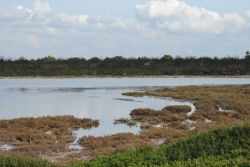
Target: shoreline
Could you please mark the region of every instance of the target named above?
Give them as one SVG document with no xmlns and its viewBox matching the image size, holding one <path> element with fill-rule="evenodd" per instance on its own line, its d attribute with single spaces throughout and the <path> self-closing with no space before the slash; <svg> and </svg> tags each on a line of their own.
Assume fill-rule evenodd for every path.
<svg viewBox="0 0 250 167">
<path fill-rule="evenodd" d="M 132 76 L 116 75 L 84 75 L 82 76 L 6 76 L 0 76 L 0 80 L 3 79 L 79 79 L 98 78 L 115 78 L 119 79 L 128 78 L 250 78 L 250 75 L 136 75 Z"/>
</svg>

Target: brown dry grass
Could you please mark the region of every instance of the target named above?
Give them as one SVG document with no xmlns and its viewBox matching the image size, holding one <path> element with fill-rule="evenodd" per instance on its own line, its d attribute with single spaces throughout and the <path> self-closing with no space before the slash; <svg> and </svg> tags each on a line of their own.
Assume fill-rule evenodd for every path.
<svg viewBox="0 0 250 167">
<path fill-rule="evenodd" d="M 85 119 L 79 119 L 72 116 L 59 116 L 55 117 L 51 117 L 29 118 L 22 118 L 10 120 L 0 120 L 0 143 L 15 145 L 15 149 L 11 151 L 11 154 L 15 154 L 36 157 L 39 155 L 48 154 L 54 152 L 59 152 L 67 150 L 66 145 L 73 141 L 72 131 L 79 128 L 86 128 L 97 127 L 99 124 L 97 120 Z"/>
<path fill-rule="evenodd" d="M 132 149 L 135 149 L 136 147 L 144 145 L 148 143 L 147 141 L 139 136 L 135 135 L 131 133 L 120 133 L 118 134 L 101 137 L 95 137 L 91 136 L 87 137 L 84 137 L 80 139 L 80 144 L 83 145 L 83 146 L 93 150 L 92 155 L 99 155 L 110 154 L 124 151 Z"/>
<path fill-rule="evenodd" d="M 142 124 L 141 127 L 142 129 L 146 129 L 151 128 L 151 127 L 157 125 L 155 126 L 172 127 L 177 127 L 175 126 L 179 124 L 178 123 L 186 120 L 187 118 L 188 120 L 187 113 L 191 111 L 191 108 L 188 106 L 178 105 L 174 105 L 176 106 L 168 106 L 158 111 L 157 110 L 147 109 L 141 109 L 143 108 L 132 110 L 130 114 L 131 116 L 131 120 L 136 122 L 136 121 L 141 123 Z M 183 126 L 178 126 L 183 128 L 185 126 L 181 125 Z"/>
</svg>

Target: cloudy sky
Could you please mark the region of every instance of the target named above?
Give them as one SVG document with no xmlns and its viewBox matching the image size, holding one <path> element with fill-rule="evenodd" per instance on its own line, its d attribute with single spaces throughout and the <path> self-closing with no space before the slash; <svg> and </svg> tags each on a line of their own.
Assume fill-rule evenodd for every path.
<svg viewBox="0 0 250 167">
<path fill-rule="evenodd" d="M 250 49 L 250 0 L 157 0 L 125 0 L 121 1 L 115 0 L 76 0 L 72 1 L 66 0 L 9 0 L 7 1 L 1 1 L 0 10 L 0 57 L 9 57 L 16 58 L 20 57 L 35 58 L 51 55 L 65 58 L 75 56 L 88 58 L 93 56 L 104 57 L 111 57 L 117 55 L 121 55 L 125 57 L 137 57 L 141 56 L 156 57 L 160 57 L 166 53 L 174 55 L 185 56 L 209 56 L 213 57 L 236 56 L 243 57 L 245 51 Z"/>
</svg>

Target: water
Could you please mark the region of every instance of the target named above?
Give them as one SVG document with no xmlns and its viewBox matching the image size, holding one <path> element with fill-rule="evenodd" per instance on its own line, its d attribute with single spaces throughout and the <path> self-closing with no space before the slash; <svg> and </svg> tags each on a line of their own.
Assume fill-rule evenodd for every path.
<svg viewBox="0 0 250 167">
<path fill-rule="evenodd" d="M 10 119 L 22 117 L 32 117 L 64 115 L 72 115 L 78 118 L 90 118 L 100 120 L 100 126 L 97 128 L 93 128 L 88 130 L 80 129 L 74 132 L 76 139 L 81 137 L 90 135 L 95 136 L 100 136 L 124 132 L 138 133 L 140 129 L 137 127 L 129 127 L 125 125 L 114 125 L 113 123 L 115 119 L 130 117 L 129 116 L 130 111 L 136 108 L 147 108 L 160 109 L 168 105 L 185 104 L 192 106 L 192 103 L 178 101 L 168 98 L 142 97 L 128 97 L 120 95 L 124 92 L 131 91 L 138 91 L 150 89 L 155 89 L 161 87 L 171 86 L 198 85 L 215 85 L 238 84 L 250 84 L 250 78 L 194 78 L 181 78 L 99 78 L 55 79 L 0 79 L 0 119 Z"/>
<path fill-rule="evenodd" d="M 14 146 L 6 144 L 2 144 L 2 146 L 0 143 L 0 151 L 9 151 L 14 149 Z"/>
</svg>

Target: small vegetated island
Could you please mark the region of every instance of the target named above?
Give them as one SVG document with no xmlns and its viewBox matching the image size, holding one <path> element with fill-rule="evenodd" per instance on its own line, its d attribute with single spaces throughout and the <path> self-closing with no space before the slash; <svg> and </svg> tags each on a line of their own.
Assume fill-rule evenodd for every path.
<svg viewBox="0 0 250 167">
<path fill-rule="evenodd" d="M 221 58 L 216 58 L 202 57 L 198 58 L 190 57 L 186 58 L 176 57 L 174 58 L 170 55 L 165 55 L 160 58 L 149 58 L 145 57 L 133 58 L 125 58 L 121 56 L 117 56 L 110 58 L 101 59 L 97 57 L 87 59 L 83 58 L 55 59 L 57 58 L 50 56 L 34 60 L 35 59 L 30 59 L 20 58 L 15 60 L 0 58 L 0 76 L 10 77 L 11 76 L 76 76 L 84 76 L 88 75 L 95 76 L 127 76 L 150 75 L 250 75 L 250 55 L 247 51 L 244 58 L 229 57 Z"/>
</svg>

